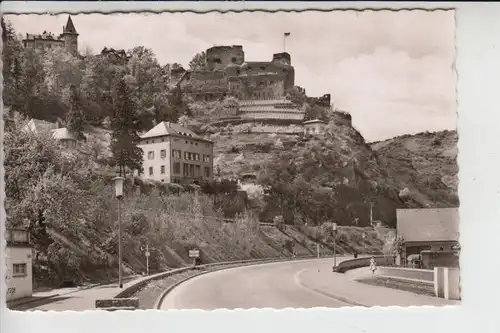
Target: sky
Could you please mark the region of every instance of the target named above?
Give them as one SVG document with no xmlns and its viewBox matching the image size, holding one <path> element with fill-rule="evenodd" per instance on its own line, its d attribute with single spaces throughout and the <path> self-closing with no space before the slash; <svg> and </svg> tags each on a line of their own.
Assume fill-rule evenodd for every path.
<svg viewBox="0 0 500 333">
<path fill-rule="evenodd" d="M 456 77 L 454 68 L 455 50 L 455 20 L 453 11 L 422 11 L 414 10 L 396 12 L 384 11 L 368 11 L 362 12 L 346 11 L 287 13 L 207 13 L 117 14 L 109 15 L 97 14 L 73 15 L 72 19 L 79 36 L 79 48 L 82 53 L 87 48 L 98 54 L 105 46 L 117 49 L 128 49 L 141 45 L 153 50 L 161 64 L 178 62 L 187 67 L 193 55 L 215 45 L 243 45 L 246 61 L 271 61 L 273 53 L 288 51 L 295 69 L 295 84 L 305 88 L 308 96 L 319 96 L 330 92 L 335 107 L 350 112 L 354 125 L 368 141 L 382 140 L 399 135 L 456 128 Z M 41 33 L 45 30 L 59 35 L 68 15 L 10 15 L 6 16 L 18 33 Z M 285 31 L 290 33 L 285 46 L 283 40 Z"/>
</svg>

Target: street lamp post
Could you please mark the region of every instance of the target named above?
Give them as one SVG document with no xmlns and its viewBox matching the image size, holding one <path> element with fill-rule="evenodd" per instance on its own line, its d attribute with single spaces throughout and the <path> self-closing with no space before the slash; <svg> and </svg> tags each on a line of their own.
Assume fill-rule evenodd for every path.
<svg viewBox="0 0 500 333">
<path fill-rule="evenodd" d="M 337 224 L 335 223 L 333 223 L 332 228 L 333 234 L 333 238 L 334 244 L 333 242 L 334 254 L 334 267 L 336 267 L 336 238 Z"/>
<path fill-rule="evenodd" d="M 122 275 L 122 234 L 121 211 L 121 200 L 123 196 L 123 185 L 125 178 L 120 177 L 113 178 L 115 186 L 115 195 L 118 200 L 118 257 L 119 284 L 119 288 L 123 288 Z"/>
<path fill-rule="evenodd" d="M 366 251 L 366 244 L 365 246 L 366 242 L 367 234 L 364 232 L 362 236 L 363 240 L 363 245 L 365 248 L 365 253 Z"/>
</svg>

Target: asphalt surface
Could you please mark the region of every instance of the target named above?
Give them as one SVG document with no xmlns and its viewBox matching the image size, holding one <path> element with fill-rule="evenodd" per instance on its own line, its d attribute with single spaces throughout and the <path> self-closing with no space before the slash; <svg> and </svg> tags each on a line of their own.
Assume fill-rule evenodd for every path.
<svg viewBox="0 0 500 333">
<path fill-rule="evenodd" d="M 272 308 L 276 309 L 293 308 L 336 307 L 345 307 L 350 305 L 332 297 L 314 291 L 301 282 L 300 275 L 305 271 L 315 270 L 320 271 L 325 270 L 332 271 L 333 259 L 330 258 L 266 264 L 249 266 L 224 270 L 206 274 L 193 278 L 181 284 L 175 288 L 166 296 L 161 305 L 161 310 L 176 309 L 201 309 L 205 310 L 230 309 Z"/>
</svg>

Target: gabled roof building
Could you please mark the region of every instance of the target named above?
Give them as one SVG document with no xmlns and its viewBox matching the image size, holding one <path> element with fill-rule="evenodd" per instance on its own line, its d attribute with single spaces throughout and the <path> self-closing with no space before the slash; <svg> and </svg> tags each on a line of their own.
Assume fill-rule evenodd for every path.
<svg viewBox="0 0 500 333">
<path fill-rule="evenodd" d="M 188 128 L 175 123 L 167 122 L 161 122 L 141 136 L 141 140 L 139 147 L 144 150 L 143 161 L 143 171 L 142 178 L 168 183 L 177 183 L 181 184 L 192 183 L 198 183 L 203 180 L 210 180 L 213 176 L 213 142 L 199 136 Z"/>
</svg>

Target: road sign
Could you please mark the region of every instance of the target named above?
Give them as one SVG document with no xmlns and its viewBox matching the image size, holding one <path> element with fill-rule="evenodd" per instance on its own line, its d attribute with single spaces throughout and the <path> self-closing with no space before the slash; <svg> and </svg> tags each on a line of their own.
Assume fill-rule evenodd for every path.
<svg viewBox="0 0 500 333">
<path fill-rule="evenodd" d="M 200 254 L 199 250 L 190 250 L 189 253 L 189 257 L 192 258 L 199 258 Z"/>
</svg>

